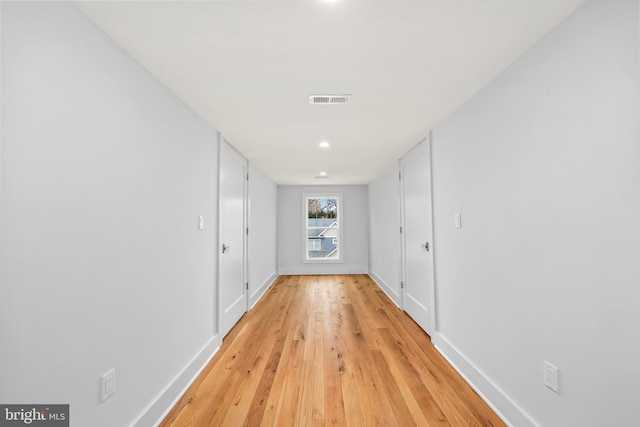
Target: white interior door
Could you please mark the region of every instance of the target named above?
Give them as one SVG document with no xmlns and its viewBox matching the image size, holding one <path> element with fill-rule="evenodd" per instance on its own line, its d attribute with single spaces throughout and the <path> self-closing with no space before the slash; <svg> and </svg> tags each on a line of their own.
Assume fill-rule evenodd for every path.
<svg viewBox="0 0 640 427">
<path fill-rule="evenodd" d="M 431 334 L 434 321 L 433 310 L 433 277 L 431 191 L 431 182 L 429 141 L 425 139 L 401 159 L 401 176 L 403 227 L 403 308 L 427 333 Z"/>
<path fill-rule="evenodd" d="M 246 204 L 246 188 L 247 160 L 223 140 L 220 145 L 219 192 L 219 246 L 219 313 L 220 337 L 224 337 L 237 322 L 247 310 L 247 293 L 245 285 L 245 266 L 246 242 L 245 238 Z"/>
</svg>

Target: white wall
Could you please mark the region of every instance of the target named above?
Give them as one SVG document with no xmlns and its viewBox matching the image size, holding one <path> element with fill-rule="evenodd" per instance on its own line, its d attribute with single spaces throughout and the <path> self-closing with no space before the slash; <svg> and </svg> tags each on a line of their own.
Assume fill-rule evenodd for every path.
<svg viewBox="0 0 640 427">
<path fill-rule="evenodd" d="M 3 81 L 2 74 L 2 19 L 2 2 L 0 2 L 0 269 L 2 268 L 1 260 L 3 243 L 4 240 L 2 231 L 3 225 L 2 217 L 3 213 L 2 204 L 4 199 L 3 192 L 3 185 L 2 181 L 4 176 L 3 170 L 2 151 L 3 147 L 2 138 L 3 133 L 2 118 Z M 8 349 L 2 338 L 8 336 L 10 328 L 9 325 L 10 320 L 8 316 L 7 303 L 7 299 L 3 296 L 6 292 L 2 276 L 2 270 L 0 270 L 0 295 L 3 295 L 0 299 L 0 354 L 4 354 L 8 353 Z M 0 384 L 5 384 L 7 379 L 5 370 L 0 368 Z M 0 394 L 2 394 L 2 386 L 0 386 Z"/>
<path fill-rule="evenodd" d="M 154 402 L 139 425 L 149 425 L 157 419 L 188 380 L 216 349 L 217 341 L 214 325 L 217 219 L 217 134 L 70 5 L 62 2 L 2 2 L 2 159 L 0 287 L 3 324 L 1 331 L 0 403 L 69 403 L 73 426 L 129 426 Z M 116 368 L 116 394 L 101 405 L 99 401 L 99 377 L 112 368 Z M 198 215 L 205 216 L 205 230 L 197 230 Z"/>
<path fill-rule="evenodd" d="M 368 270 L 368 213 L 367 186 L 278 186 L 278 256 L 279 274 L 366 274 Z M 327 264 L 309 263 L 303 263 L 303 245 L 302 234 L 303 226 L 302 193 L 343 193 L 343 223 L 343 262 Z"/>
<path fill-rule="evenodd" d="M 401 223 L 400 206 L 399 164 L 395 162 L 375 178 L 368 186 L 369 214 L 369 274 L 397 305 L 401 305 L 401 291 L 400 287 L 401 275 L 401 243 L 399 229 Z"/>
<path fill-rule="evenodd" d="M 278 268 L 277 261 L 277 185 L 258 168 L 249 162 L 249 230 L 248 246 L 249 252 L 249 307 L 253 306 L 277 277 Z"/>
<path fill-rule="evenodd" d="M 432 143 L 438 334 L 433 340 L 517 427 L 535 423 L 542 426 L 637 426 L 640 370 L 640 223 L 639 13 L 637 0 L 591 0 L 535 46 L 491 84 L 434 131 Z M 560 368 L 560 392 L 559 396 L 543 386 L 542 373 L 544 359 Z M 462 229 L 454 230 L 453 213 L 462 212 Z"/>
</svg>

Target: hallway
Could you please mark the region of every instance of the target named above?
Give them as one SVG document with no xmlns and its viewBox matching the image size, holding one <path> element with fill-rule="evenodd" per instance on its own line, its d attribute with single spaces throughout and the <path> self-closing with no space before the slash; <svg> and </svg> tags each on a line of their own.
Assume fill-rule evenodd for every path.
<svg viewBox="0 0 640 427">
<path fill-rule="evenodd" d="M 447 425 L 458 426 L 495 426 L 504 424 L 448 364 L 432 345 L 429 337 L 404 313 L 397 308 L 367 275 L 328 275 L 324 276 L 281 276 L 254 308 L 243 317 L 224 340 L 220 350 L 160 426 L 309 426 L 332 425 L 375 426 Z"/>
</svg>

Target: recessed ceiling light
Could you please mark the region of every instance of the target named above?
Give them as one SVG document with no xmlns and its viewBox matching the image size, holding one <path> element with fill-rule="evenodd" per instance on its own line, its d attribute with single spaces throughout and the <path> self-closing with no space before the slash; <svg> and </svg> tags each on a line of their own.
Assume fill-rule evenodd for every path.
<svg viewBox="0 0 640 427">
<path fill-rule="evenodd" d="M 327 174 L 327 173 L 323 171 L 324 172 L 320 172 L 319 175 L 322 176 L 326 176 Z"/>
<path fill-rule="evenodd" d="M 330 147 L 330 143 L 326 141 L 323 141 L 319 143 L 319 147 L 325 149 Z"/>
</svg>

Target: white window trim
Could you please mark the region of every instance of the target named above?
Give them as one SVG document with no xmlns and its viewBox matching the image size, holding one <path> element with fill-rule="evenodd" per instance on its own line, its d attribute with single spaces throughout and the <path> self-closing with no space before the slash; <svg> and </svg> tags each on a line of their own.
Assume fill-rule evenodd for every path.
<svg viewBox="0 0 640 427">
<path fill-rule="evenodd" d="M 342 235 L 343 231 L 343 215 L 342 211 L 343 197 L 343 193 L 302 193 L 302 214 L 303 218 L 302 225 L 303 230 L 302 235 L 302 263 L 323 264 L 343 263 L 344 252 Z M 307 243 L 308 237 L 307 231 L 308 201 L 311 198 L 324 198 L 326 199 L 333 198 L 338 200 L 337 213 L 337 226 L 338 234 L 337 249 L 340 256 L 337 258 L 309 258 L 308 255 Z"/>
</svg>

